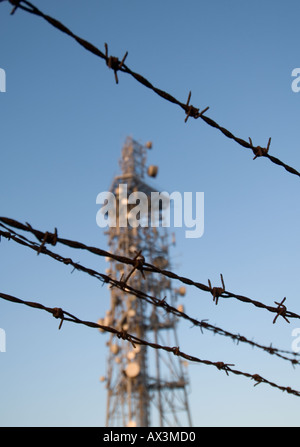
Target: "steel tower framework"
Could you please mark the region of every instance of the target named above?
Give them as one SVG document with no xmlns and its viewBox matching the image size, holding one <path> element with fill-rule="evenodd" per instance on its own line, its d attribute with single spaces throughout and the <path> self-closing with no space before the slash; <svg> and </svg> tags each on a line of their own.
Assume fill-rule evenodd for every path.
<svg viewBox="0 0 300 447">
<path fill-rule="evenodd" d="M 131 343 L 117 338 L 112 334 L 107 344 L 109 348 L 106 376 L 101 379 L 106 382 L 107 394 L 106 426 L 136 426 L 140 427 L 159 426 L 192 426 L 188 400 L 188 386 L 187 363 L 171 353 L 138 345 L 134 348 Z M 124 217 L 119 214 L 119 205 L 126 205 L 126 214 L 137 204 L 128 204 L 128 198 L 132 192 L 143 192 L 150 201 L 151 192 L 156 191 L 146 181 L 146 176 L 155 177 L 157 173 L 157 166 L 146 167 L 147 152 L 153 146 L 149 142 L 144 145 L 140 144 L 131 138 L 127 138 L 123 147 L 120 163 L 121 175 L 114 177 L 110 191 L 116 199 L 116 227 L 110 226 L 107 232 L 110 252 L 133 258 L 141 254 L 150 263 L 160 268 L 170 268 L 169 247 L 175 243 L 174 236 L 169 234 L 169 229 L 161 225 L 162 215 L 162 206 L 156 210 L 156 224 L 151 227 L 151 205 L 146 214 L 140 214 L 140 225 L 136 227 L 124 223 Z M 142 339 L 149 340 L 162 345 L 178 346 L 176 327 L 178 318 L 174 314 L 169 314 L 122 290 L 112 287 L 110 291 L 110 309 L 106 311 L 106 316 L 100 322 L 128 332 Z M 185 287 L 173 288 L 170 280 L 156 273 L 141 274 L 137 269 L 130 277 L 128 284 L 136 289 L 161 299 L 165 297 L 170 304 L 174 306 L 180 296 L 185 295 Z M 107 272 L 112 278 L 123 279 L 132 271 L 132 267 L 107 259 L 109 266 Z"/>
</svg>

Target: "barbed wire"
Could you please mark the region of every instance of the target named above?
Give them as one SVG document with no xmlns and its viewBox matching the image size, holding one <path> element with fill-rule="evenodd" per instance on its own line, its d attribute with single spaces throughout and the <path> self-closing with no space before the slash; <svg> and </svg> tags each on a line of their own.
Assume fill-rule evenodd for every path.
<svg viewBox="0 0 300 447">
<path fill-rule="evenodd" d="M 236 136 L 231 132 L 206 115 L 205 114 L 209 107 L 204 108 L 201 112 L 199 108 L 190 105 L 191 91 L 190 91 L 186 102 L 181 102 L 173 96 L 165 91 L 156 87 L 148 80 L 143 76 L 133 71 L 124 63 L 128 55 L 127 51 L 121 60 L 117 57 L 108 55 L 108 46 L 105 42 L 105 53 L 89 42 L 75 34 L 58 20 L 44 13 L 31 3 L 25 0 L 9 0 L 14 6 L 12 14 L 19 8 L 27 12 L 42 18 L 57 29 L 71 37 L 79 44 L 87 50 L 105 61 L 107 66 L 114 71 L 116 83 L 119 83 L 117 73 L 120 72 L 128 74 L 145 87 L 147 87 L 163 99 L 176 105 L 182 108 L 186 114 L 185 123 L 189 117 L 196 119 L 201 118 L 206 124 L 218 130 L 226 137 L 233 140 L 242 147 L 252 150 L 255 159 L 259 157 L 264 157 L 268 159 L 273 163 L 282 167 L 288 172 L 300 177 L 300 172 L 269 153 L 271 139 L 270 137 L 266 146 L 254 146 L 250 137 L 248 141 Z"/>
<path fill-rule="evenodd" d="M 275 323 L 280 315 L 285 321 L 289 323 L 288 318 L 300 319 L 300 315 L 294 312 L 288 310 L 284 304 L 285 298 L 280 302 L 274 301 L 276 307 L 267 305 L 257 300 L 225 290 L 225 283 L 221 274 L 222 287 L 212 287 L 209 279 L 208 286 L 202 283 L 193 280 L 189 278 L 178 275 L 173 272 L 159 268 L 145 261 L 139 265 L 135 265 L 136 263 L 135 259 L 114 254 L 102 249 L 84 244 L 80 242 L 58 237 L 57 228 L 53 233 L 46 231 L 45 233 L 39 230 L 34 229 L 30 224 L 26 223 L 26 225 L 10 218 L 0 217 L 1 226 L 7 229 L 6 225 L 23 231 L 32 233 L 41 243 L 40 250 L 47 244 L 53 244 L 60 243 L 71 248 L 85 250 L 98 256 L 111 258 L 118 262 L 131 265 L 137 270 L 161 274 L 171 279 L 177 280 L 187 285 L 196 287 L 196 288 L 211 294 L 215 303 L 218 304 L 218 300 L 222 298 L 226 299 L 233 298 L 245 303 L 250 304 L 258 308 L 263 309 L 276 314 L 272 322 Z"/>
<path fill-rule="evenodd" d="M 294 395 L 298 397 L 300 396 L 300 391 L 295 390 L 288 386 L 281 386 L 271 381 L 264 378 L 258 374 L 253 374 L 230 368 L 233 364 L 225 363 L 221 361 L 215 362 L 208 360 L 201 359 L 195 356 L 190 355 L 183 352 L 177 347 L 164 346 L 157 343 L 150 342 L 139 338 L 137 336 L 130 334 L 125 331 L 120 331 L 112 327 L 89 321 L 82 320 L 70 313 L 58 307 L 51 308 L 43 305 L 37 302 L 28 301 L 0 292 L 0 298 L 13 303 L 22 304 L 37 309 L 45 311 L 53 315 L 56 319 L 60 319 L 59 329 L 61 329 L 63 321 L 67 321 L 102 330 L 114 334 L 119 338 L 129 341 L 135 348 L 137 344 L 147 346 L 156 349 L 163 350 L 190 361 L 216 367 L 219 370 L 225 371 L 228 376 L 230 373 L 243 376 L 253 380 L 256 382 L 254 386 L 263 383 L 270 385 L 270 386 Z"/>
<path fill-rule="evenodd" d="M 24 225 L 12 219 L 6 218 L 0 218 L 1 226 L 9 231 L 0 231 L 0 235 L 35 250 L 38 254 L 43 253 L 58 261 L 62 262 L 99 279 L 103 282 L 132 294 L 154 305 L 162 307 L 166 311 L 190 321 L 195 325 L 221 335 L 229 337 L 238 343 L 244 342 L 291 362 L 293 366 L 299 363 L 295 358 L 291 359 L 283 355 L 282 353 L 297 354 L 271 347 L 264 346 L 249 340 L 241 335 L 231 333 L 208 323 L 204 320 L 200 321 L 169 305 L 166 300 L 151 296 L 130 286 L 127 281 L 135 270 L 157 273 L 212 294 L 214 303 L 218 304 L 220 298 L 234 298 L 242 302 L 250 304 L 276 314 L 273 320 L 274 324 L 280 316 L 289 324 L 288 318 L 300 318 L 298 314 L 287 310 L 284 297 L 280 302 L 275 301 L 276 307 L 267 305 L 247 297 L 226 291 L 224 279 L 221 274 L 222 287 L 213 287 L 208 279 L 208 286 L 179 275 L 167 270 L 161 269 L 137 258 L 131 259 L 127 257 L 115 255 L 104 250 L 94 247 L 90 247 L 82 243 L 58 237 L 57 228 L 54 233 L 37 231 L 28 224 Z M 121 60 L 117 57 L 109 56 L 107 44 L 105 42 L 105 53 L 90 43 L 75 34 L 59 21 L 45 14 L 29 2 L 25 0 L 9 0 L 14 6 L 12 14 L 19 8 L 37 16 L 41 17 L 53 26 L 74 39 L 87 50 L 105 61 L 107 66 L 114 71 L 115 81 L 119 83 L 118 72 L 126 73 L 164 99 L 182 108 L 186 114 L 185 122 L 191 117 L 195 119 L 201 118 L 205 123 L 218 130 L 228 138 L 233 140 L 244 148 L 252 150 L 254 158 L 263 157 L 280 166 L 290 173 L 300 177 L 300 173 L 277 158 L 269 154 L 271 139 L 270 137 L 266 147 L 254 146 L 250 137 L 248 141 L 236 136 L 204 114 L 209 110 L 209 106 L 200 111 L 200 109 L 190 105 L 191 93 L 190 91 L 187 101 L 183 103 L 168 93 L 152 85 L 146 78 L 130 69 L 125 63 L 128 53 L 127 51 Z M 155 349 L 160 349 L 170 352 L 187 360 L 212 366 L 228 374 L 242 375 L 255 381 L 254 386 L 264 383 L 293 395 L 300 396 L 300 392 L 295 390 L 290 387 L 280 386 L 256 374 L 252 374 L 231 368 L 234 365 L 222 362 L 214 362 L 186 354 L 177 347 L 164 346 L 141 339 L 124 331 L 119 331 L 113 327 L 82 320 L 61 308 L 50 308 L 36 302 L 22 300 L 0 292 L 0 297 L 5 300 L 45 311 L 52 314 L 55 318 L 60 319 L 59 329 L 61 329 L 64 320 L 94 328 L 98 328 L 114 334 L 118 337 L 128 341 L 134 346 L 138 344 L 148 346 Z M 118 280 L 77 263 L 70 259 L 54 253 L 46 248 L 46 244 L 56 245 L 58 242 L 71 248 L 86 250 L 97 255 L 108 257 L 122 263 L 132 265 L 132 270 L 125 279 Z M 6 225 L 31 233 L 39 240 L 39 244 L 31 241 L 6 227 Z"/>
<path fill-rule="evenodd" d="M 70 265 L 75 269 L 91 275 L 104 283 L 109 283 L 110 285 L 135 296 L 140 299 L 144 300 L 150 304 L 163 308 L 167 313 L 171 313 L 177 317 L 180 317 L 191 322 L 193 326 L 198 326 L 201 330 L 205 329 L 219 335 L 228 337 L 238 344 L 240 342 L 245 343 L 257 348 L 261 349 L 269 354 L 277 356 L 282 359 L 288 361 L 294 366 L 300 363 L 300 361 L 296 360 L 297 353 L 276 348 L 271 345 L 269 347 L 257 343 L 240 334 L 235 334 L 209 323 L 205 320 L 200 321 L 193 317 L 167 303 L 166 299 L 161 299 L 150 295 L 129 285 L 126 281 L 114 279 L 107 275 L 86 267 L 80 263 L 76 263 L 70 258 L 66 258 L 49 250 L 44 246 L 38 244 L 11 230 L 4 232 L 0 230 L 0 236 L 36 251 L 38 254 L 42 253 L 66 265 Z M 293 355 L 293 358 L 286 357 L 283 354 Z M 0 224 L 1 227 L 7 229 L 5 225 Z M 127 278 L 134 272 L 132 270 Z M 138 267 L 136 265 L 134 269 Z"/>
</svg>

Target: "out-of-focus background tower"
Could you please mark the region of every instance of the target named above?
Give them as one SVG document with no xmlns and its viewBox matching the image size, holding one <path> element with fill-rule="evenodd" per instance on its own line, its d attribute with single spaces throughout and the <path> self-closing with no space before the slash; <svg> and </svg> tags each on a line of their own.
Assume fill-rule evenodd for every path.
<svg viewBox="0 0 300 447">
<path fill-rule="evenodd" d="M 143 427 L 156 426 L 167 427 L 192 426 L 188 397 L 188 386 L 187 363 L 177 356 L 171 353 L 138 345 L 134 348 L 132 344 L 112 335 L 107 343 L 109 350 L 106 375 L 99 379 L 106 383 L 107 395 L 106 426 L 132 426 Z M 147 152 L 153 147 L 150 142 L 143 145 L 128 137 L 123 147 L 120 163 L 121 174 L 114 178 L 110 191 L 115 195 L 117 216 L 115 228 L 110 226 L 107 232 L 109 240 L 109 251 L 119 255 L 134 258 L 140 252 L 146 261 L 162 269 L 171 269 L 169 246 L 176 243 L 169 229 L 161 225 L 162 207 L 156 210 L 156 225 L 151 226 L 151 208 L 150 204 L 151 192 L 156 190 L 147 183 L 146 177 L 156 177 L 158 170 L 157 166 L 146 166 Z M 143 339 L 162 345 L 173 347 L 179 346 L 176 329 L 178 317 L 146 302 L 123 290 L 113 287 L 110 291 L 110 308 L 99 322 Z M 170 280 L 162 275 L 144 272 L 144 277 L 138 269 L 130 277 L 127 284 L 136 289 L 160 299 L 166 298 L 168 303 L 183 311 L 183 304 L 177 304 L 178 298 L 185 296 L 185 287 L 173 288 Z M 135 228 L 128 224 L 124 226 L 120 221 L 125 218 L 118 214 L 119 202 L 127 207 L 128 212 L 136 206 L 138 201 L 130 205 L 127 199 L 135 191 L 146 193 L 149 203 L 148 212 L 140 215 L 140 225 Z M 118 263 L 108 258 L 109 266 L 107 272 L 112 278 L 123 279 L 132 271 L 132 266 Z"/>
</svg>

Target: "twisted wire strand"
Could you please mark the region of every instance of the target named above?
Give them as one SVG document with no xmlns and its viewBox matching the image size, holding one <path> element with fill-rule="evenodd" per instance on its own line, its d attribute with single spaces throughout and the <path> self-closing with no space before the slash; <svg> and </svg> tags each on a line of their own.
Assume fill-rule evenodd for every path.
<svg viewBox="0 0 300 447">
<path fill-rule="evenodd" d="M 5 232 L 0 230 L 0 236 L 13 241 L 23 246 L 25 246 L 35 251 L 46 255 L 66 265 L 72 265 L 73 268 L 88 274 L 91 276 L 96 278 L 104 283 L 108 283 L 112 286 L 124 291 L 124 290 L 140 299 L 144 300 L 150 304 L 163 308 L 167 313 L 171 313 L 177 317 L 180 317 L 191 322 L 193 326 L 198 326 L 201 330 L 205 329 L 219 335 L 228 337 L 238 344 L 240 342 L 245 343 L 257 348 L 261 349 L 269 354 L 277 356 L 282 359 L 288 361 L 294 366 L 300 363 L 296 358 L 297 353 L 276 348 L 272 346 L 265 346 L 248 339 L 240 334 L 235 334 L 216 326 L 212 325 L 204 320 L 201 321 L 168 304 L 165 299 L 159 299 L 133 287 L 123 281 L 112 278 L 107 275 L 86 267 L 79 263 L 74 262 L 71 258 L 66 258 L 32 241 L 12 230 Z M 287 357 L 283 354 L 293 355 L 293 358 Z M 2 223 L 0 226 L 5 227 Z"/>
<path fill-rule="evenodd" d="M 216 304 L 218 303 L 218 299 L 221 298 L 226 299 L 233 298 L 244 303 L 250 304 L 258 308 L 277 314 L 273 321 L 274 323 L 278 315 L 284 317 L 288 322 L 287 318 L 291 318 L 300 319 L 300 315 L 287 309 L 283 304 L 277 303 L 277 306 L 270 306 L 251 298 L 225 290 L 225 288 L 220 288 L 212 287 L 186 277 L 178 275 L 173 272 L 163 269 L 161 269 L 145 261 L 142 266 L 136 268 L 140 270 L 161 274 L 171 279 L 177 280 L 187 285 L 195 287 L 203 291 L 211 293 L 214 297 L 214 300 L 217 296 Z M 51 244 L 53 241 L 53 237 L 55 237 L 55 243 L 60 243 L 71 248 L 85 250 L 98 256 L 111 258 L 118 262 L 130 265 L 135 266 L 135 260 L 128 257 L 117 255 L 96 247 L 84 245 L 84 243 L 59 237 L 48 232 L 45 233 L 39 230 L 34 229 L 30 224 L 26 223 L 26 225 L 10 218 L 0 217 L 1 226 L 13 227 L 23 231 L 32 233 L 42 244 L 43 247 L 46 242 L 48 236 Z"/>
<path fill-rule="evenodd" d="M 300 396 L 300 392 L 288 386 L 282 386 L 262 377 L 258 374 L 252 374 L 231 368 L 232 364 L 228 364 L 221 361 L 215 362 L 187 354 L 181 351 L 178 346 L 174 347 L 166 346 L 144 340 L 137 337 L 124 331 L 120 331 L 110 326 L 105 326 L 94 322 L 82 320 L 61 308 L 55 307 L 53 308 L 45 306 L 39 303 L 20 299 L 11 295 L 0 292 L 0 298 L 13 303 L 22 304 L 37 309 L 45 311 L 51 314 L 56 318 L 61 320 L 59 327 L 61 329 L 63 321 L 67 321 L 87 326 L 93 328 L 101 329 L 114 334 L 118 337 L 131 343 L 134 347 L 138 344 L 150 347 L 154 349 L 158 349 L 166 351 L 189 361 L 215 367 L 219 370 L 223 370 L 228 375 L 230 373 L 246 377 L 255 381 L 254 387 L 262 382 L 270 386 L 294 395 L 298 397 Z"/>
<path fill-rule="evenodd" d="M 252 150 L 255 159 L 258 157 L 264 157 L 268 159 L 273 163 L 284 168 L 287 172 L 300 177 L 300 172 L 269 153 L 269 149 L 271 138 L 270 138 L 266 147 L 256 146 L 253 145 L 250 137 L 248 141 L 236 136 L 230 131 L 216 122 L 205 114 L 209 107 L 207 107 L 200 112 L 199 109 L 189 104 L 191 96 L 190 91 L 187 102 L 183 103 L 167 92 L 155 86 L 142 75 L 131 70 L 124 62 L 128 54 L 127 51 L 121 61 L 116 57 L 108 55 L 108 47 L 105 43 L 105 53 L 89 42 L 73 33 L 69 28 L 56 19 L 44 13 L 31 3 L 25 0 L 9 0 L 14 6 L 13 13 L 18 8 L 34 15 L 42 18 L 54 27 L 75 40 L 80 45 L 88 51 L 104 60 L 109 68 L 113 69 L 116 81 L 118 83 L 117 71 L 128 74 L 145 87 L 151 90 L 165 100 L 178 106 L 183 109 L 186 115 L 185 122 L 190 117 L 196 119 L 200 118 L 209 126 L 218 130 L 226 137 L 233 140 L 239 145 L 247 149 Z"/>
</svg>

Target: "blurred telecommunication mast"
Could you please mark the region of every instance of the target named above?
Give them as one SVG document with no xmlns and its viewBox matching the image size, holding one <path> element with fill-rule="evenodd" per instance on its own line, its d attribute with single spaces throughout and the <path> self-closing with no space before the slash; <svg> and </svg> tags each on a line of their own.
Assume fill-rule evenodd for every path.
<svg viewBox="0 0 300 447">
<path fill-rule="evenodd" d="M 111 335 L 107 343 L 109 351 L 106 376 L 99 379 L 106 382 L 107 394 L 106 426 L 135 426 L 139 427 L 160 426 L 192 426 L 187 394 L 188 381 L 186 362 L 169 352 L 136 344 L 135 348 L 131 343 Z M 109 252 L 132 258 L 142 256 L 150 263 L 161 269 L 170 268 L 169 246 L 175 243 L 173 234 L 173 241 L 169 241 L 170 236 L 168 228 L 161 225 L 151 225 L 151 209 L 150 202 L 151 192 L 155 190 L 147 183 L 146 176 L 154 178 L 158 171 L 157 165 L 146 167 L 147 151 L 153 147 L 150 142 L 142 145 L 128 137 L 123 147 L 120 163 L 121 175 L 115 177 L 110 190 L 114 195 L 116 202 L 116 226 L 110 226 L 107 232 L 109 239 Z M 110 308 L 99 322 L 136 336 L 141 339 L 172 347 L 178 346 L 176 327 L 178 317 L 131 294 L 113 286 L 110 290 Z M 166 300 L 173 307 L 180 296 L 185 296 L 185 288 L 173 289 L 169 279 L 157 273 L 143 271 L 144 275 L 137 269 L 130 276 L 127 285 L 157 298 Z M 129 204 L 128 199 L 133 192 L 141 192 L 146 195 L 149 203 L 148 212 L 141 217 L 140 224 L 137 228 L 124 223 L 124 217 L 119 214 L 119 205 L 126 205 L 126 217 L 139 201 Z M 121 264 L 107 257 L 109 264 L 107 272 L 111 277 L 120 280 L 126 278 L 132 271 L 132 265 Z M 157 217 L 156 224 L 161 218 L 161 207 L 156 211 Z M 177 309 L 183 310 L 182 304 Z"/>
</svg>

